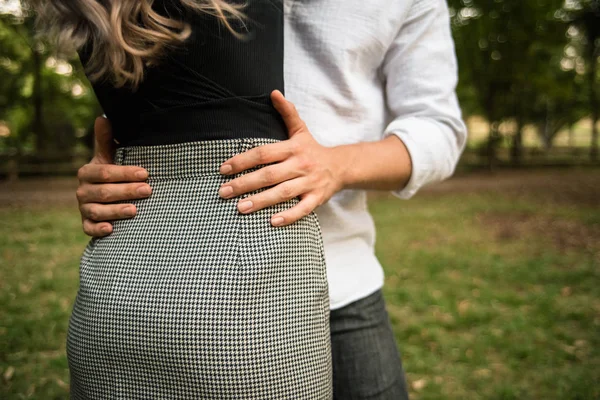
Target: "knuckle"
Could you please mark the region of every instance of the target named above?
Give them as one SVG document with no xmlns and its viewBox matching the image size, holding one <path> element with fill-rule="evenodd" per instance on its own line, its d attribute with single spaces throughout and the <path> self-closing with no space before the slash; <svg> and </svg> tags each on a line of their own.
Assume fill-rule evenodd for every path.
<svg viewBox="0 0 600 400">
<path fill-rule="evenodd" d="M 303 156 L 298 158 L 298 165 L 301 170 L 305 171 L 309 171 L 313 170 L 315 165 L 314 161 L 309 158 L 305 156 Z"/>
<path fill-rule="evenodd" d="M 110 192 L 107 188 L 103 187 L 100 187 L 98 190 L 97 195 L 98 193 L 98 200 L 101 202 L 106 202 L 109 200 L 110 196 Z"/>
<path fill-rule="evenodd" d="M 239 160 L 238 154 L 227 161 L 228 162 L 226 163 L 232 167 L 232 171 L 236 172 L 239 168 L 239 164 L 238 160 Z"/>
<path fill-rule="evenodd" d="M 86 205 L 87 204 L 80 204 L 79 208 L 80 214 L 82 218 L 82 223 L 85 223 L 85 221 L 88 217 L 88 211 Z"/>
<path fill-rule="evenodd" d="M 281 196 L 283 199 L 288 200 L 293 198 L 294 196 L 293 188 L 288 184 L 284 184 L 286 183 L 282 184 L 281 185 L 280 190 Z"/>
<path fill-rule="evenodd" d="M 101 214 L 98 206 L 89 206 L 87 212 L 87 218 L 93 221 L 99 221 L 101 216 Z"/>
<path fill-rule="evenodd" d="M 78 169 L 77 175 L 77 178 L 81 181 L 83 181 L 85 178 L 87 170 L 87 165 L 85 165 L 81 167 Z"/>
<path fill-rule="evenodd" d="M 138 185 L 140 186 L 132 186 L 127 189 L 126 194 L 130 199 L 134 199 L 140 196 L 141 195 L 137 192 L 145 186 L 142 185 Z"/>
<path fill-rule="evenodd" d="M 77 199 L 81 202 L 85 197 L 86 192 L 84 188 L 81 185 L 76 191 L 76 195 Z"/>
<path fill-rule="evenodd" d="M 264 174 L 263 177 L 264 183 L 269 184 L 270 184 L 274 183 L 276 179 L 276 175 L 274 170 L 270 169 L 265 169 L 263 173 Z"/>
<path fill-rule="evenodd" d="M 246 179 L 238 179 L 240 180 L 235 180 L 230 182 L 229 184 L 232 188 L 234 194 L 240 194 L 247 193 L 249 190 L 249 186 L 245 180 Z"/>
<path fill-rule="evenodd" d="M 299 152 L 300 151 L 302 147 L 300 143 L 299 144 L 297 140 L 289 140 L 289 144 L 288 142 L 289 147 L 289 151 L 291 154 L 295 154 Z"/>
<path fill-rule="evenodd" d="M 266 163 L 266 162 L 268 155 L 268 151 L 263 147 L 258 147 L 256 151 L 257 151 L 257 158 L 259 163 L 262 164 Z"/>
<path fill-rule="evenodd" d="M 245 186 L 244 179 L 242 178 L 234 180 L 233 180 L 228 183 L 229 186 L 231 186 L 235 194 L 236 193 L 241 193 Z"/>
<path fill-rule="evenodd" d="M 98 171 L 99 173 L 99 179 L 104 182 L 108 181 L 110 178 L 110 174 L 108 168 L 104 166 L 100 166 Z"/>
</svg>

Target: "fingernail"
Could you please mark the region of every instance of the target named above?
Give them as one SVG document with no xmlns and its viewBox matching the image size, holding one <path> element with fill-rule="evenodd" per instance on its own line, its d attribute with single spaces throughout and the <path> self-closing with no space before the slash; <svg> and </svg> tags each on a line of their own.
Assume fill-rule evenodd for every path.
<svg viewBox="0 0 600 400">
<path fill-rule="evenodd" d="M 282 226 L 284 222 L 284 218 L 282 217 L 274 217 L 271 222 L 273 226 Z"/>
<path fill-rule="evenodd" d="M 135 214 L 135 209 L 132 207 L 124 207 L 122 210 L 123 215 L 127 217 L 133 217 Z"/>
<path fill-rule="evenodd" d="M 149 187 L 145 186 L 141 187 L 136 191 L 142 196 L 148 196 L 151 194 L 151 190 Z"/>
<path fill-rule="evenodd" d="M 220 173 L 223 174 L 229 174 L 232 170 L 232 166 L 228 164 L 227 164 L 220 166 Z"/>
<path fill-rule="evenodd" d="M 143 170 L 135 173 L 135 175 L 138 179 L 143 180 L 147 179 L 148 175 L 147 171 Z"/>
<path fill-rule="evenodd" d="M 218 193 L 221 197 L 226 198 L 233 194 L 233 188 L 230 186 L 224 186 L 220 188 Z"/>
<path fill-rule="evenodd" d="M 250 201 L 244 201 L 238 205 L 238 208 L 240 212 L 246 212 L 250 210 L 253 207 L 253 203 Z"/>
<path fill-rule="evenodd" d="M 102 233 L 107 234 L 111 233 L 111 228 L 106 226 L 103 226 L 101 229 L 101 231 Z"/>
</svg>

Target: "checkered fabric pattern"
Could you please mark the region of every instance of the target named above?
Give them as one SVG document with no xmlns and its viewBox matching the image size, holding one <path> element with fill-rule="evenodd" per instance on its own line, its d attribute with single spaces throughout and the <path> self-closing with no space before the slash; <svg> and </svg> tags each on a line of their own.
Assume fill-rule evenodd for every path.
<svg viewBox="0 0 600 400">
<path fill-rule="evenodd" d="M 289 227 L 275 228 L 270 225 L 270 216 L 293 205 L 296 200 L 248 215 L 239 214 L 236 207 L 238 199 L 222 200 L 217 193 L 219 186 L 229 179 L 218 174 L 220 164 L 232 156 L 256 146 L 273 142 L 269 139 L 234 139 L 159 146 L 126 147 L 118 150 L 117 164 L 138 165 L 148 169 L 153 193 L 150 198 L 135 202 L 139 213 L 134 219 L 115 222 L 114 233 L 105 238 L 91 240 L 81 259 L 80 284 L 69 327 L 67 350 L 71 376 L 72 399 L 328 399 L 332 398 L 328 291 L 322 240 L 316 215 L 312 214 Z"/>
</svg>

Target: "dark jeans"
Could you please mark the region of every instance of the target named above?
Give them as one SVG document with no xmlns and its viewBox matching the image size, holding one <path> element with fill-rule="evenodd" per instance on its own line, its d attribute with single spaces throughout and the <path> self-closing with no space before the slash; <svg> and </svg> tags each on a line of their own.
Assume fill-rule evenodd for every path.
<svg viewBox="0 0 600 400">
<path fill-rule="evenodd" d="M 401 362 L 381 291 L 377 292 L 340 309 L 332 310 L 330 320 L 332 344 L 334 400 L 407 400 L 408 396 L 406 384 Z"/>
</svg>

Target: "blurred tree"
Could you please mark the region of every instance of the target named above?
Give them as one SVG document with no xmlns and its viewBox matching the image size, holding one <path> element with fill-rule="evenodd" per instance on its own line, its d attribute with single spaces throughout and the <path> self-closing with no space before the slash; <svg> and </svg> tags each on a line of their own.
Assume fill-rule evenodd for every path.
<svg viewBox="0 0 600 400">
<path fill-rule="evenodd" d="M 600 115 L 600 102 L 598 95 L 600 80 L 598 66 L 600 59 L 600 0 L 572 0 L 566 3 L 570 22 L 574 30 L 571 34 L 573 38 L 573 45 L 579 52 L 584 61 L 584 67 L 588 90 L 589 114 L 591 118 L 592 126 L 592 135 L 590 149 L 590 156 L 593 162 L 598 160 L 598 122 Z"/>
<path fill-rule="evenodd" d="M 74 60 L 63 60 L 55 56 L 50 46 L 34 35 L 33 17 L 24 11 L 19 13 L 0 13 L 0 104 L 0 120 L 5 120 L 11 131 L 11 135 L 4 139 L 5 145 L 15 149 L 20 153 L 27 147 L 32 147 L 39 153 L 51 152 L 69 154 L 76 142 L 76 133 L 82 132 L 99 111 L 94 94 L 88 87 L 79 63 Z"/>
<path fill-rule="evenodd" d="M 449 0 L 452 14 L 452 22 L 459 62 L 461 83 L 458 92 L 466 113 L 475 112 L 484 116 L 489 122 L 491 127 L 487 147 L 488 163 L 492 168 L 495 158 L 495 149 L 502 139 L 499 130 L 500 123 L 509 120 L 514 122 L 514 131 L 510 142 L 512 163 L 520 164 L 522 156 L 522 129 L 528 123 L 537 127 L 547 147 L 551 146 L 553 139 L 560 130 L 582 116 L 581 109 L 583 92 L 580 85 L 574 85 L 577 74 L 562 67 L 563 54 L 570 39 L 565 34 L 570 24 L 563 9 L 565 0 L 541 0 L 533 1 L 511 0 Z"/>
<path fill-rule="evenodd" d="M 22 67 L 29 55 L 29 49 L 23 45 L 24 40 L 23 33 L 20 26 L 16 24 L 16 17 L 0 13 L 0 119 L 8 122 L 11 131 L 19 130 L 20 126 L 24 124 L 27 118 L 21 112 L 26 105 L 25 96 L 23 96 L 23 91 L 28 82 L 27 75 L 22 73 Z M 19 149 L 21 148 L 21 143 L 28 139 L 23 135 L 17 135 L 11 134 L 6 140 L 11 145 Z"/>
<path fill-rule="evenodd" d="M 516 165 L 521 162 L 523 150 L 522 128 L 527 125 L 535 126 L 546 148 L 550 147 L 557 133 L 585 116 L 591 116 L 593 127 L 591 157 L 598 159 L 598 138 L 597 123 L 600 109 L 598 95 L 600 73 L 598 69 L 600 17 L 600 0 L 447 0 L 451 8 L 452 23 L 460 69 L 459 95 L 465 115 L 481 115 L 487 119 L 491 127 L 486 149 L 489 166 L 493 166 L 497 146 L 507 139 L 500 131 L 501 122 L 511 121 L 512 133 L 509 137 L 511 159 Z M 19 150 L 34 148 L 39 152 L 58 151 L 70 152 L 75 142 L 75 136 L 80 136 L 101 111 L 76 58 L 65 60 L 55 56 L 52 47 L 34 36 L 33 21 L 27 10 L 8 11 L 0 6 L 0 125 L 5 122 L 12 133 L 6 138 L 0 137 L 0 149 L 7 146 Z"/>
<path fill-rule="evenodd" d="M 537 132 L 546 150 L 550 149 L 555 138 L 564 128 L 569 128 L 588 114 L 587 103 L 586 79 L 574 71 L 561 71 L 552 67 L 545 76 L 541 74 L 536 77 L 539 81 L 534 85 L 541 90 L 535 98 L 530 110 L 530 123 L 537 127 Z"/>
</svg>

